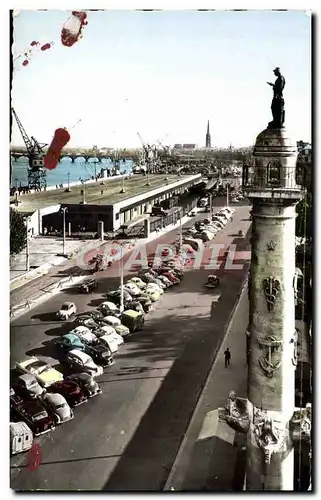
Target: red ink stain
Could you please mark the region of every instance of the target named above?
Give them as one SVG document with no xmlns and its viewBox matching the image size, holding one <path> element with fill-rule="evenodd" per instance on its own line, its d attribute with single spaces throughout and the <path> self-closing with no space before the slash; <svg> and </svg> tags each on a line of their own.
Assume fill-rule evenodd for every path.
<svg viewBox="0 0 321 500">
<path fill-rule="evenodd" d="M 70 139 L 70 135 L 68 131 L 64 128 L 60 128 L 55 131 L 54 137 L 50 145 L 47 153 L 44 157 L 44 166 L 50 170 L 54 169 L 58 165 L 61 152 L 64 146 L 68 143 Z"/>
<path fill-rule="evenodd" d="M 36 41 L 32 41 L 30 44 L 31 46 L 35 46 L 39 44 L 40 43 Z"/>
<path fill-rule="evenodd" d="M 47 43 L 41 46 L 41 50 L 44 51 L 50 49 L 52 44 L 51 43 Z"/>
<path fill-rule="evenodd" d="M 40 465 L 41 464 L 42 456 L 40 444 L 34 443 L 28 452 L 27 459 L 27 465 L 29 470 L 32 471 L 36 470 Z"/>
<path fill-rule="evenodd" d="M 82 11 L 72 11 L 72 15 L 66 22 L 63 26 L 61 33 L 61 41 L 64 46 L 70 47 L 74 45 L 82 36 L 82 28 L 88 24 L 86 12 Z"/>
<path fill-rule="evenodd" d="M 23 66 L 27 66 L 29 63 L 29 61 L 28 60 L 24 60 L 22 63 Z"/>
</svg>

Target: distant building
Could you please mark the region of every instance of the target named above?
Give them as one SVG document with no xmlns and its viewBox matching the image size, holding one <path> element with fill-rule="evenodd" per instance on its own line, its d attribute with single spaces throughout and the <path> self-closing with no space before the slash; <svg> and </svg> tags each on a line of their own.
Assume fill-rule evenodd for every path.
<svg viewBox="0 0 321 500">
<path fill-rule="evenodd" d="M 194 150 L 196 149 L 197 145 L 195 144 L 183 144 L 182 147 L 183 149 Z"/>
<path fill-rule="evenodd" d="M 209 119 L 208 121 L 207 128 L 206 139 L 206 143 L 205 147 L 207 148 L 211 148 L 211 137 L 210 132 Z"/>
<path fill-rule="evenodd" d="M 305 186 L 308 190 L 312 190 L 312 148 L 311 144 L 302 141 L 298 141 L 297 144 L 298 149 L 297 168 L 297 181 L 301 184 Z"/>
<path fill-rule="evenodd" d="M 174 149 L 182 149 L 182 144 L 175 144 L 174 147 Z"/>
</svg>

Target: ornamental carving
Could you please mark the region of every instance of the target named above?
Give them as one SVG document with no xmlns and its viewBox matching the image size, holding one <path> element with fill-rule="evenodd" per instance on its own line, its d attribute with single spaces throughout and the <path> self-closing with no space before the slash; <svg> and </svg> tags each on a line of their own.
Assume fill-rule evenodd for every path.
<svg viewBox="0 0 321 500">
<path fill-rule="evenodd" d="M 298 362 L 298 346 L 300 345 L 299 338 L 298 340 L 300 331 L 296 328 L 295 328 L 293 336 L 290 342 L 293 344 L 293 351 L 292 362 L 293 366 L 297 366 Z"/>
<path fill-rule="evenodd" d="M 225 422 L 234 430 L 241 433 L 247 433 L 249 429 L 249 417 L 247 409 L 247 403 L 246 399 L 236 397 L 235 391 L 230 391 L 228 398 L 228 404 L 224 407 L 218 408 L 218 418 L 220 422 Z"/>
<path fill-rule="evenodd" d="M 271 378 L 273 377 L 275 371 L 279 369 L 281 365 L 282 361 L 279 353 L 282 351 L 283 342 L 276 339 L 271 335 L 265 338 L 258 338 L 258 342 L 260 349 L 265 350 L 265 354 L 258 359 L 259 364 L 266 377 Z"/>
<path fill-rule="evenodd" d="M 271 241 L 267 243 L 267 247 L 268 251 L 274 251 L 276 247 L 276 243 L 272 240 Z"/>
<path fill-rule="evenodd" d="M 281 288 L 279 280 L 271 276 L 269 277 L 264 279 L 263 282 L 263 286 L 266 299 L 267 303 L 268 311 L 272 311 L 274 307 L 276 299 Z"/>
<path fill-rule="evenodd" d="M 294 412 L 292 417 L 289 423 L 289 429 L 291 437 L 294 442 L 303 441 L 309 444 L 311 440 L 312 418 L 312 410 L 311 405 L 312 404 L 308 403 L 305 408 L 300 409 Z"/>
<path fill-rule="evenodd" d="M 261 414 L 257 413 L 255 417 L 254 424 L 254 435 L 259 448 L 261 448 L 264 454 L 264 461 L 267 465 L 270 463 L 272 454 L 280 451 L 284 444 L 285 436 L 285 430 L 281 423 L 275 421 L 271 418 Z"/>
</svg>

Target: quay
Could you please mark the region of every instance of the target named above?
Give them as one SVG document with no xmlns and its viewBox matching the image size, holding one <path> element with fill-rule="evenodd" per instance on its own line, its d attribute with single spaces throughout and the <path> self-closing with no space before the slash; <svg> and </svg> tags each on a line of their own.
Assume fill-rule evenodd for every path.
<svg viewBox="0 0 321 500">
<path fill-rule="evenodd" d="M 104 231 L 115 231 L 128 222 L 151 212 L 153 206 L 173 196 L 188 193 L 190 188 L 202 182 L 202 174 L 191 175 L 155 174 L 147 176 L 135 176 L 119 179 L 90 183 L 79 186 L 71 186 L 69 191 L 63 188 L 50 191 L 43 191 L 20 196 L 16 195 L 10 198 L 11 205 L 28 218 L 28 230 L 31 236 L 41 235 L 45 233 L 44 228 L 62 229 L 62 211 L 64 214 L 66 227 L 69 235 L 74 232 L 78 232 L 80 227 L 85 227 L 87 231 L 99 232 L 99 223 L 103 223 Z"/>
</svg>

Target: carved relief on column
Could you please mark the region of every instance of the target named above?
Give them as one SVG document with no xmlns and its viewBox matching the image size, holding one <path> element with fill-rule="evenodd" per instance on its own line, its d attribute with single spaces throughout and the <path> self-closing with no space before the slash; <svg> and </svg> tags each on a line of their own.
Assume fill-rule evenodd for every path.
<svg viewBox="0 0 321 500">
<path fill-rule="evenodd" d="M 286 444 L 286 431 L 284 423 L 276 420 L 261 411 L 257 409 L 255 412 L 253 424 L 254 424 L 253 432 L 258 446 L 262 451 L 264 455 L 264 462 L 269 465 L 273 453 L 281 452 Z"/>
<path fill-rule="evenodd" d="M 247 409 L 247 400 L 243 398 L 236 397 L 235 391 L 230 391 L 228 398 L 228 404 L 224 407 L 218 408 L 218 418 L 220 422 L 224 422 L 228 424 L 231 428 L 238 432 L 243 433 L 247 433 L 249 428 L 249 417 Z"/>
<path fill-rule="evenodd" d="M 268 311 L 272 311 L 274 308 L 275 302 L 281 288 L 280 280 L 271 276 L 269 277 L 264 279 L 263 282 L 263 288 L 267 303 Z"/>
<path fill-rule="evenodd" d="M 274 372 L 280 368 L 282 361 L 282 355 L 283 341 L 278 340 L 271 334 L 266 337 L 262 338 L 258 338 L 257 341 L 261 350 L 264 350 L 264 356 L 258 357 L 258 362 L 261 368 L 264 373 L 268 378 L 273 378 Z"/>
</svg>

